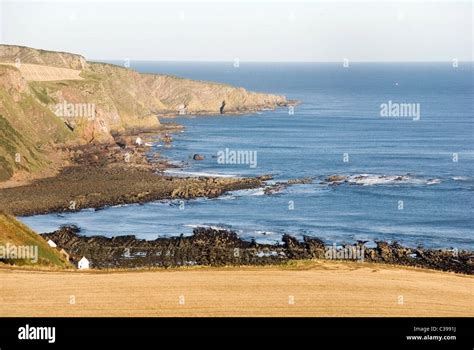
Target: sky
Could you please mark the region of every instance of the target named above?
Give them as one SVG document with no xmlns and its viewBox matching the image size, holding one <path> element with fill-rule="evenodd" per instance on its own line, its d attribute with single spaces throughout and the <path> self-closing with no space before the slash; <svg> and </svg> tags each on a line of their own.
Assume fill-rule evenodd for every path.
<svg viewBox="0 0 474 350">
<path fill-rule="evenodd" d="M 49 1 L 0 0 L 0 43 L 78 53 L 90 59 L 189 61 L 251 61 L 286 62 L 371 61 L 473 61 L 473 10 L 471 1 L 306 1 L 302 2 L 268 1 L 257 2 L 245 1 L 187 1 Z"/>
</svg>

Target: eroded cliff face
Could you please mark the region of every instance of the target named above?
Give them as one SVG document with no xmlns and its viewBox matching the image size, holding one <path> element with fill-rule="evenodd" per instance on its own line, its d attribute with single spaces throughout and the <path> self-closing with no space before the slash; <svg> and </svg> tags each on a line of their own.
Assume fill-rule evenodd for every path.
<svg viewBox="0 0 474 350">
<path fill-rule="evenodd" d="M 52 161 L 49 155 L 53 150 L 56 144 L 65 142 L 73 136 L 62 121 L 38 99 L 36 93 L 23 78 L 18 70 L 13 67 L 0 65 L 0 182 L 8 179 L 17 171 L 34 172 L 50 165 Z"/>
<path fill-rule="evenodd" d="M 129 129 L 152 129 L 160 126 L 159 116 L 170 116 L 180 114 L 226 114 L 251 112 L 266 108 L 274 108 L 287 105 L 286 97 L 254 92 L 224 84 L 191 80 L 171 76 L 139 73 L 130 69 L 108 64 L 88 62 L 81 55 L 40 50 L 18 46 L 0 45 L 0 117 L 2 140 L 0 144 L 0 181 L 7 179 L 18 170 L 31 171 L 45 167 L 51 160 L 47 153 L 60 143 L 76 143 L 113 142 L 112 133 L 125 131 Z M 19 153 L 22 161 L 16 161 Z"/>
</svg>

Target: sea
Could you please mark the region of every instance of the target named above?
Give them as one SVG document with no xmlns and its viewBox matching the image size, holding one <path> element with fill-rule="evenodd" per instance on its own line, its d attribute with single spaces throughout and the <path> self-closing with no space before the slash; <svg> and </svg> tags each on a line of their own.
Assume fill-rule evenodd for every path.
<svg viewBox="0 0 474 350">
<path fill-rule="evenodd" d="M 363 240 L 369 246 L 381 240 L 394 241 L 412 247 L 474 250 L 474 146 L 473 71 L 472 63 L 435 62 L 431 63 L 280 63 L 213 62 L 165 62 L 131 61 L 131 68 L 141 72 L 169 74 L 187 78 L 225 83 L 243 87 L 247 90 L 284 95 L 300 102 L 295 106 L 242 115 L 197 116 L 187 115 L 161 121 L 183 124 L 186 129 L 174 135 L 172 147 L 165 147 L 157 137 L 149 153 L 158 152 L 175 163 L 179 168 L 168 170 L 168 174 L 179 176 L 217 176 L 238 177 L 272 174 L 274 183 L 297 178 L 313 178 L 311 183 L 292 185 L 267 195 L 262 188 L 229 192 L 215 199 L 165 200 L 144 204 L 109 207 L 102 210 L 86 209 L 79 212 L 30 216 L 19 219 L 38 232 L 51 232 L 66 224 L 76 224 L 84 235 L 135 235 L 143 239 L 191 234 L 195 227 L 213 227 L 234 230 L 243 238 L 265 243 L 280 242 L 283 234 L 289 234 L 301 239 L 305 236 L 319 237 L 328 244 L 343 244 Z M 347 181 L 338 185 L 324 181 L 330 175 L 344 175 Z M 206 158 L 200 162 L 191 158 L 197 152 Z M 241 154 L 240 159 L 232 158 L 232 154 Z"/>
</svg>

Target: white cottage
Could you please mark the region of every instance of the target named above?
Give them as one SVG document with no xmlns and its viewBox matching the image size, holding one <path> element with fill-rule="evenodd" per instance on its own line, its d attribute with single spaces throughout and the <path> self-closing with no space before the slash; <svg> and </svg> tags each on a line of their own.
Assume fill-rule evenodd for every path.
<svg viewBox="0 0 474 350">
<path fill-rule="evenodd" d="M 90 264 L 89 260 L 84 257 L 82 257 L 82 258 L 78 263 L 78 269 L 88 269 L 90 268 Z"/>
<path fill-rule="evenodd" d="M 51 239 L 47 241 L 47 242 L 50 247 L 55 248 L 57 247 L 57 244 L 53 241 Z"/>
</svg>

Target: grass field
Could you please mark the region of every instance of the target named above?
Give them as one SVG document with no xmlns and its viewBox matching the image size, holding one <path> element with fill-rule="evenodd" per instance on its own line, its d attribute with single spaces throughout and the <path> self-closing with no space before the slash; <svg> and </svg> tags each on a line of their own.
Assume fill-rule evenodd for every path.
<svg viewBox="0 0 474 350">
<path fill-rule="evenodd" d="M 204 268 L 114 272 L 53 272 L 0 268 L 0 316 L 474 316 L 474 277 L 427 270 L 362 263 L 332 262 L 306 262 L 292 267 Z"/>
</svg>

